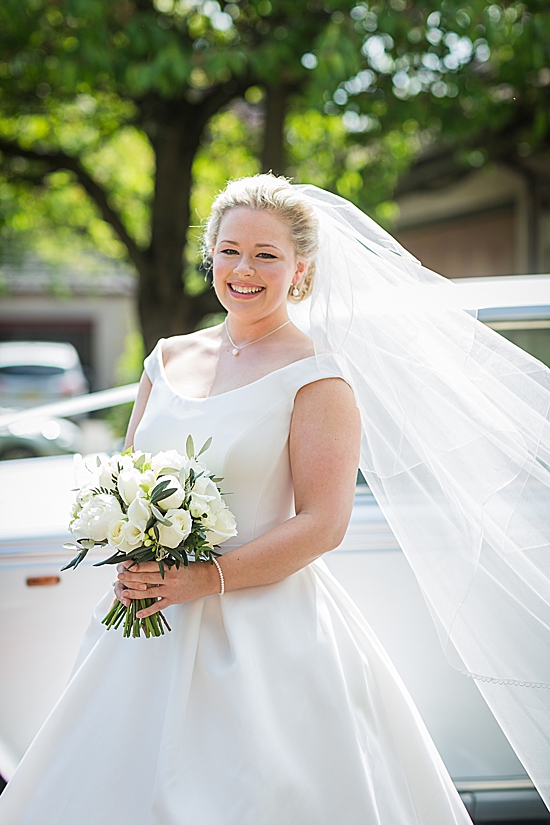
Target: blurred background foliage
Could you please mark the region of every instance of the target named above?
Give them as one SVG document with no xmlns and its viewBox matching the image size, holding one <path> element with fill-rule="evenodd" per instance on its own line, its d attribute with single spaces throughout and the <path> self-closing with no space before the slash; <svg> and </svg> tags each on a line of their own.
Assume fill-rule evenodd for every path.
<svg viewBox="0 0 550 825">
<path fill-rule="evenodd" d="M 100 254 L 132 262 L 138 282 L 138 305 L 146 352 L 161 337 L 187 331 L 218 317 L 219 307 L 198 266 L 199 229 L 214 195 L 229 178 L 268 169 L 339 192 L 389 227 L 397 212 L 392 196 L 399 178 L 419 156 L 442 145 L 465 167 L 477 168 L 496 160 L 514 164 L 548 146 L 550 130 L 550 11 L 545 0 L 487 2 L 483 0 L 396 0 L 357 3 L 351 0 L 82 0 L 3 0 L 0 10 L 0 255 L 16 256 L 29 248 L 52 262 Z M 130 342 L 135 357 L 139 345 Z"/>
</svg>

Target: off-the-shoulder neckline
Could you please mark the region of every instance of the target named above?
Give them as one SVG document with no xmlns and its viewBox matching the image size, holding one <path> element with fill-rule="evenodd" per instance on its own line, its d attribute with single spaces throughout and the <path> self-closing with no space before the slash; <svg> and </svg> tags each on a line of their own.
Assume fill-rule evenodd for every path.
<svg viewBox="0 0 550 825">
<path fill-rule="evenodd" d="M 173 388 L 168 380 L 165 369 L 162 352 L 162 342 L 167 339 L 162 338 L 156 343 L 157 355 L 160 375 L 164 383 L 172 393 L 174 395 L 186 401 L 195 401 L 202 402 L 228 395 L 253 386 L 261 382 L 270 377 L 298 364 L 316 359 L 315 355 L 294 361 L 268 373 L 253 381 L 236 388 L 220 393 L 203 397 L 192 397 L 184 395 L 178 392 Z"/>
</svg>

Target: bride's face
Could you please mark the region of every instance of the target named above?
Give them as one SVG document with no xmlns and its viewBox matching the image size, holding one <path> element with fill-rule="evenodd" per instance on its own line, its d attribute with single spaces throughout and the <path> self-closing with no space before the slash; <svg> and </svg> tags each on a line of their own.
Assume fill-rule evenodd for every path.
<svg viewBox="0 0 550 825">
<path fill-rule="evenodd" d="M 266 210 L 256 210 L 246 207 L 236 207 L 227 211 L 221 220 L 216 244 L 212 251 L 214 288 L 221 303 L 230 312 L 234 312 L 253 321 L 271 315 L 286 315 L 287 296 L 290 286 L 301 277 L 307 266 L 306 262 L 297 260 L 287 223 Z"/>
</svg>

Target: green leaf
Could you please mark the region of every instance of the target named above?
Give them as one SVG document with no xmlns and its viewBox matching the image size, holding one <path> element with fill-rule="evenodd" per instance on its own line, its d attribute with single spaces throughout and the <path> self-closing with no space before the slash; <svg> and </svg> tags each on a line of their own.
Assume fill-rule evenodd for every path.
<svg viewBox="0 0 550 825">
<path fill-rule="evenodd" d="M 99 456 L 100 455 L 96 455 L 96 465 L 97 467 L 101 466 L 101 460 Z"/>
<path fill-rule="evenodd" d="M 191 459 L 195 457 L 195 453 L 194 442 L 192 437 L 189 433 L 186 443 L 186 452 L 189 459 Z"/>
<path fill-rule="evenodd" d="M 163 467 L 158 474 L 159 476 L 166 475 L 171 475 L 178 476 L 178 472 L 177 468 L 171 467 Z"/>
<path fill-rule="evenodd" d="M 164 514 L 153 504 L 151 504 L 151 508 L 153 513 L 157 520 L 159 522 L 165 526 L 172 526 L 172 522 L 166 518 Z"/>
<path fill-rule="evenodd" d="M 209 437 L 198 452 L 197 457 L 204 453 L 210 446 L 212 442 L 212 437 Z"/>
<path fill-rule="evenodd" d="M 145 454 L 141 454 L 134 462 L 134 466 L 138 469 L 140 469 L 143 464 L 145 460 Z"/>
</svg>

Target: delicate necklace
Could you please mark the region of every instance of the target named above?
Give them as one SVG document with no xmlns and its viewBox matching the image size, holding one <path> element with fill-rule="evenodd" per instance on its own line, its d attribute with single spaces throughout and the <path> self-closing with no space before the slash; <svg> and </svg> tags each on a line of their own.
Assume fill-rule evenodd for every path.
<svg viewBox="0 0 550 825">
<path fill-rule="evenodd" d="M 268 333 L 254 340 L 241 345 L 237 346 L 230 335 L 227 323 L 227 319 L 225 319 L 224 324 L 226 333 L 231 344 L 233 348 L 232 351 L 232 355 L 237 356 L 239 355 L 240 350 L 265 338 L 281 329 L 292 321 L 288 320 L 280 326 Z"/>
</svg>

